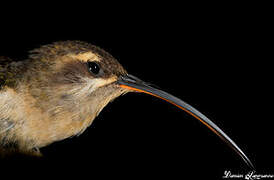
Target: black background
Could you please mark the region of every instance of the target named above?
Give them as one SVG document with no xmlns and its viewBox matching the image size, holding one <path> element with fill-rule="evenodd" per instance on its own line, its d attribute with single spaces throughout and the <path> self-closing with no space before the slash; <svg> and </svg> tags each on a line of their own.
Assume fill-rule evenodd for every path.
<svg viewBox="0 0 274 180">
<path fill-rule="evenodd" d="M 273 67 L 270 63 L 273 59 L 273 17 L 266 5 L 248 4 L 148 4 L 99 4 L 73 4 L 54 4 L 47 6 L 37 4 L 32 8 L 9 9 L 1 15 L 0 44 L 0 55 L 18 59 L 26 59 L 28 51 L 41 45 L 62 40 L 82 40 L 96 45 L 111 53 L 133 75 L 157 85 L 162 89 L 182 99 L 195 107 L 223 129 L 242 149 L 255 165 L 258 173 L 273 173 L 273 151 L 272 100 Z M 45 158 L 38 160 L 20 161 L 2 165 L 6 167 L 11 167 L 16 173 L 20 168 L 24 174 L 32 174 L 38 170 L 45 173 L 54 172 L 59 175 L 73 175 L 79 178 L 87 175 L 91 178 L 97 176 L 115 178 L 157 178 L 212 177 L 221 178 L 225 170 L 230 170 L 235 173 L 247 173 L 249 169 L 237 154 L 233 151 L 213 133 L 193 117 L 171 105 L 153 97 L 141 94 L 128 94 L 117 99 L 106 107 L 87 130 L 80 136 L 64 140 L 41 149 Z"/>
</svg>

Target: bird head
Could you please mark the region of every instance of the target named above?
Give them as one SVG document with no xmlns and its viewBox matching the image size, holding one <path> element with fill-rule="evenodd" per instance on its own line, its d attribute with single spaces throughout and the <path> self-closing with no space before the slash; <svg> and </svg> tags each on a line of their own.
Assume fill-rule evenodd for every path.
<svg viewBox="0 0 274 180">
<path fill-rule="evenodd" d="M 26 88 L 19 88 L 23 90 L 27 89 L 28 93 L 34 100 L 35 106 L 40 108 L 43 112 L 47 112 L 51 117 L 60 115 L 66 112 L 75 112 L 72 116 L 76 119 L 89 117 L 92 118 L 98 114 L 110 101 L 130 90 L 121 87 L 117 82 L 121 76 L 125 76 L 127 72 L 113 56 L 101 49 L 93 45 L 78 41 L 67 41 L 63 42 L 58 42 L 48 45 L 43 46 L 37 49 L 32 50 L 27 66 L 23 81 L 22 85 L 27 86 Z"/>
</svg>

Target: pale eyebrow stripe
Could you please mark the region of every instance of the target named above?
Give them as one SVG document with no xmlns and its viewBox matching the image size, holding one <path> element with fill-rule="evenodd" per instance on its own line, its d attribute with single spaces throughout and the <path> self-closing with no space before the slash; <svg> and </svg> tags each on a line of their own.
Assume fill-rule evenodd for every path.
<svg viewBox="0 0 274 180">
<path fill-rule="evenodd" d="M 69 55 L 70 57 L 79 59 L 86 62 L 89 61 L 95 61 L 100 62 L 101 60 L 99 56 L 91 52 L 84 52 L 86 53 L 75 54 L 71 54 Z"/>
</svg>

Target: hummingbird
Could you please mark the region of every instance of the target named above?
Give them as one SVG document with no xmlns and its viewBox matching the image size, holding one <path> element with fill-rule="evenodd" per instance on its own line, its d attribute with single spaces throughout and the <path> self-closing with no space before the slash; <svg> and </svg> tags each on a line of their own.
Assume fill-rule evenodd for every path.
<svg viewBox="0 0 274 180">
<path fill-rule="evenodd" d="M 240 148 L 220 128 L 204 115 L 193 107 L 182 100 L 164 91 L 159 89 L 144 81 L 128 73 L 116 59 L 110 54 L 97 46 L 81 41 L 61 41 L 46 45 L 30 51 L 27 59 L 19 61 L 14 61 L 10 58 L 0 57 L 0 155 L 3 157 L 13 154 L 23 154 L 33 156 L 42 156 L 39 149 L 52 143 L 58 141 L 83 133 L 91 124 L 96 117 L 107 104 L 116 98 L 130 92 L 137 92 L 151 95 L 166 101 L 176 106 L 189 114 L 201 122 L 224 141 L 246 162 L 249 167 L 254 168 L 253 164 Z"/>
</svg>

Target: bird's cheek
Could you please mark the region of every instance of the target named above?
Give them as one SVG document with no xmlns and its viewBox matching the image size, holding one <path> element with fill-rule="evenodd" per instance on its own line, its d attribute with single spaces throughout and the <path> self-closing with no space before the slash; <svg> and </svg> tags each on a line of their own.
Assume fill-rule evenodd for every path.
<svg viewBox="0 0 274 180">
<path fill-rule="evenodd" d="M 109 85 L 109 84 L 113 84 L 112 83 L 117 81 L 117 78 L 115 77 L 111 77 L 106 79 L 102 78 L 96 78 L 92 80 L 92 83 L 94 87 L 95 88 L 97 89 L 98 88 Z"/>
</svg>

